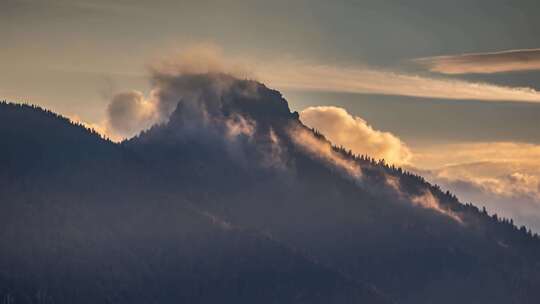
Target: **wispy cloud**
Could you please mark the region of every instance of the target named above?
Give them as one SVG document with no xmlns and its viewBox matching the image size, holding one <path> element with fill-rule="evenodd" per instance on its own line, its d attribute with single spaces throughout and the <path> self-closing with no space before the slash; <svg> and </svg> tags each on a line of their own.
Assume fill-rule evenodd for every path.
<svg viewBox="0 0 540 304">
<path fill-rule="evenodd" d="M 277 63 L 270 66 L 263 66 L 257 72 L 262 80 L 278 88 L 307 90 L 394 95 L 444 99 L 494 101 L 506 101 L 540 103 L 540 92 L 531 88 L 503 86 L 485 83 L 471 82 L 463 80 L 427 77 L 400 72 L 380 70 L 368 67 L 343 67 L 324 65 L 316 65 L 293 63 Z"/>
<path fill-rule="evenodd" d="M 294 144 L 303 149 L 311 155 L 324 161 L 328 164 L 342 170 L 354 179 L 360 179 L 362 176 L 362 172 L 360 166 L 355 162 L 345 157 L 341 154 L 335 151 L 330 142 L 324 140 L 316 137 L 311 131 L 300 125 L 291 125 L 288 130 L 289 135 Z"/>
<path fill-rule="evenodd" d="M 463 222 L 460 217 L 455 213 L 450 210 L 444 209 L 441 205 L 438 199 L 429 191 L 424 191 L 421 195 L 415 196 L 411 198 L 412 203 L 421 207 L 428 209 L 430 209 L 445 215 L 460 223 L 464 223 Z"/>
<path fill-rule="evenodd" d="M 421 163 L 427 168 L 438 168 L 446 166 L 451 166 L 468 163 L 477 163 L 482 162 L 497 163 L 501 162 L 508 163 L 526 163 L 531 169 L 537 167 L 540 171 L 540 145 L 529 143 L 507 142 L 476 142 L 474 143 L 464 143 L 438 144 L 422 147 L 417 147 L 413 149 L 413 163 Z"/>
<path fill-rule="evenodd" d="M 486 74 L 517 71 L 540 70 L 540 49 L 522 49 L 520 50 L 510 50 L 497 52 L 475 53 L 430 57 L 414 59 L 413 62 L 426 67 L 431 71 L 446 74 L 468 74 L 473 73 L 482 74 Z"/>
<path fill-rule="evenodd" d="M 151 100 L 146 99 L 143 93 L 136 91 L 129 91 L 116 94 L 113 97 L 107 108 L 108 121 L 107 121 L 109 130 L 115 130 L 120 136 L 129 137 L 136 135 L 141 129 L 146 129 L 152 126 L 157 121 L 158 117 L 157 110 L 156 111 L 157 104 Z"/>
<path fill-rule="evenodd" d="M 363 65 L 349 66 L 329 65 L 311 61 L 304 61 L 293 58 L 282 58 L 271 60 L 264 60 L 247 56 L 226 56 L 218 45 L 207 43 L 188 47 L 164 60 L 159 65 L 161 72 L 170 69 L 175 71 L 194 72 L 198 73 L 207 71 L 228 73 L 241 78 L 253 78 L 262 82 L 271 87 L 279 89 L 288 89 L 393 95 L 443 99 L 494 101 L 527 102 L 540 102 L 540 92 L 531 88 L 506 86 L 440 77 L 429 77 L 412 74 L 401 71 L 385 70 Z"/>
</svg>

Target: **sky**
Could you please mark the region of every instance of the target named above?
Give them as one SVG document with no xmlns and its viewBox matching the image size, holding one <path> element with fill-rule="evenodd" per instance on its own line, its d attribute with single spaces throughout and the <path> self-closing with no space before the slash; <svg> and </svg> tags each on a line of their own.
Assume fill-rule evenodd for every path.
<svg viewBox="0 0 540 304">
<path fill-rule="evenodd" d="M 117 139 L 135 134 L 138 126 L 120 130 L 109 123 L 111 101 L 128 98 L 144 105 L 153 97 L 149 71 L 158 62 L 194 62 L 258 80 L 282 92 L 293 110 L 300 112 L 305 123 L 318 129 L 329 138 L 362 154 L 368 153 L 413 170 L 457 194 L 462 201 L 471 202 L 540 231 L 540 22 L 538 1 L 469 0 L 444 1 L 422 0 L 400 1 L 235 1 L 158 1 L 0 0 L 0 99 L 37 104 L 94 127 Z"/>
</svg>

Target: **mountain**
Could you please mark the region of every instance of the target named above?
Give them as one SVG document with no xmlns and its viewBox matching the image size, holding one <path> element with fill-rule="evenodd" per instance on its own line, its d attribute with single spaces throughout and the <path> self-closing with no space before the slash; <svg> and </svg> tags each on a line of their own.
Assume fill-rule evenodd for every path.
<svg viewBox="0 0 540 304">
<path fill-rule="evenodd" d="M 260 233 L 231 224 L 208 212 L 197 208 L 183 196 L 172 197 L 153 188 L 161 181 L 151 181 L 144 163 L 121 146 L 102 139 L 96 134 L 59 116 L 36 107 L 2 103 L 0 107 L 0 130 L 4 144 L 0 160 L 3 169 L 0 184 L 0 257 L 0 298 L 6 303 L 212 303 L 223 301 L 237 303 L 390 303 L 374 289 L 349 278 L 331 268 L 327 267 L 289 246 Z"/>
<path fill-rule="evenodd" d="M 0 107 L 0 138 L 4 144 L 0 158 L 0 236 L 0 297 L 24 303 L 112 302 L 117 303 L 218 303 L 536 303 L 540 296 L 540 239 L 524 227 L 516 228 L 511 220 L 501 219 L 470 204 L 462 204 L 455 196 L 400 168 L 332 146 L 321 134 L 302 125 L 280 93 L 259 83 L 222 74 L 175 75 L 160 92 L 162 101 L 173 100 L 175 105 L 165 121 L 131 139 L 118 144 L 102 139 L 99 135 L 41 108 L 3 103 Z"/>
</svg>

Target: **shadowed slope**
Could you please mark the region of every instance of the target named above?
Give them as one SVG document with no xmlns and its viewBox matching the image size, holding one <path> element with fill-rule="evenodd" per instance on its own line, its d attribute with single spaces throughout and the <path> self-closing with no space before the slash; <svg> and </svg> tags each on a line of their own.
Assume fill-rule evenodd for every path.
<svg viewBox="0 0 540 304">
<path fill-rule="evenodd" d="M 0 299 L 12 303 L 215 303 L 223 302 L 244 303 L 389 303 L 378 293 L 317 262 L 288 246 L 261 234 L 226 222 L 209 212 L 199 209 L 185 199 L 185 195 L 171 196 L 159 192 L 160 180 L 154 180 L 146 163 L 118 145 L 103 140 L 94 134 L 55 115 L 33 107 L 1 104 L 0 117 L 11 118 L 0 121 L 1 138 L 10 142 L 4 147 L 0 167 L 10 166 L 10 171 L 4 171 L 0 191 Z"/>
</svg>

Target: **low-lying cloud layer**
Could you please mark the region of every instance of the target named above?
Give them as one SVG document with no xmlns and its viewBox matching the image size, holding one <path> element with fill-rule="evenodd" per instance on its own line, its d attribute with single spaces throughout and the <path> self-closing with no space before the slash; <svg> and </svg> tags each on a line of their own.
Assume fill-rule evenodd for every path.
<svg viewBox="0 0 540 304">
<path fill-rule="evenodd" d="M 446 74 L 467 74 L 471 73 L 486 74 L 517 71 L 540 70 L 540 49 L 524 49 L 522 50 L 512 50 L 497 52 L 476 53 L 419 58 L 412 61 L 425 67 L 434 72 Z"/>
<path fill-rule="evenodd" d="M 367 155 L 376 159 L 383 159 L 389 163 L 398 164 L 407 164 L 411 157 L 411 154 L 408 147 L 397 137 L 391 133 L 375 130 L 366 121 L 359 117 L 350 115 L 345 109 L 332 106 L 319 106 L 317 107 L 309 107 L 300 112 L 300 119 L 306 125 L 319 131 L 327 137 L 333 144 L 342 146 L 359 155 Z"/>
<path fill-rule="evenodd" d="M 494 212 L 506 217 L 512 217 L 520 224 L 525 224 L 536 231 L 540 231 L 540 177 L 540 146 L 531 144 L 501 142 L 503 143 L 482 143 L 441 145 L 415 150 L 412 163 L 418 167 L 429 168 L 428 170 L 418 170 L 418 172 L 429 180 L 457 194 L 462 201 L 471 202 L 477 205 L 486 206 L 490 212 Z"/>
</svg>

